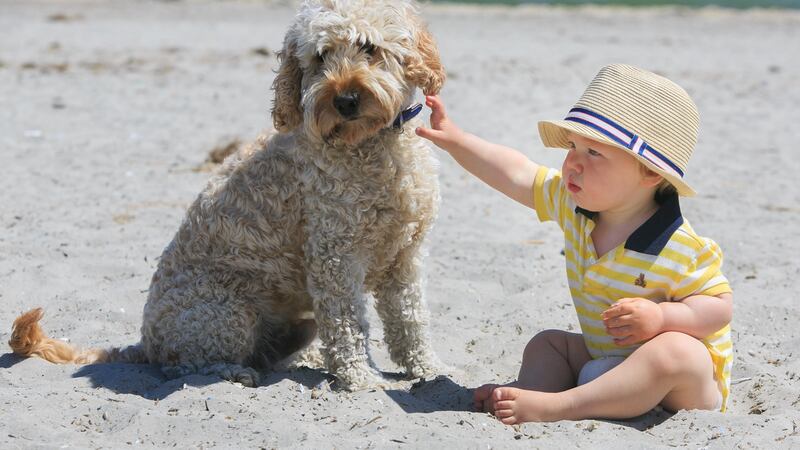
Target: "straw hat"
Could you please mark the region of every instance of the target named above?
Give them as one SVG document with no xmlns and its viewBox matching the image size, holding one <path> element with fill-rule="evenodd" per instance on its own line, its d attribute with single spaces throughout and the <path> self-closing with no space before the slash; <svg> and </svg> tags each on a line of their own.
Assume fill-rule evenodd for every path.
<svg viewBox="0 0 800 450">
<path fill-rule="evenodd" d="M 693 196 L 696 192 L 682 179 L 696 143 L 699 124 L 699 115 L 695 105 L 687 93 L 672 81 L 650 72 L 629 65 L 615 64 L 602 68 L 564 120 L 538 122 L 538 127 L 542 141 L 546 147 L 568 148 L 567 132 L 575 133 L 628 151 L 649 169 L 661 175 L 675 187 L 680 195 Z"/>
</svg>

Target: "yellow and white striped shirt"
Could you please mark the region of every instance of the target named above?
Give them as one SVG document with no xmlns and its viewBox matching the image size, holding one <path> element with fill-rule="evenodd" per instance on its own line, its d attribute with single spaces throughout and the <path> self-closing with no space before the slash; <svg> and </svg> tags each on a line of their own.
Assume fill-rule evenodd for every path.
<svg viewBox="0 0 800 450">
<path fill-rule="evenodd" d="M 678 301 L 692 295 L 705 295 L 714 296 L 731 291 L 728 281 L 721 272 L 723 258 L 721 250 L 713 240 L 698 236 L 681 214 L 677 196 L 665 200 L 654 215 L 631 235 L 624 243 L 597 259 L 590 233 L 594 228 L 593 213 L 578 208 L 566 190 L 559 171 L 541 166 L 536 175 L 533 190 L 536 212 L 541 221 L 555 220 L 564 232 L 566 265 L 568 282 L 586 346 L 593 358 L 612 356 L 628 356 L 642 344 L 619 347 L 606 332 L 600 314 L 620 298 L 643 297 L 655 302 Z M 730 387 L 730 374 L 733 358 L 730 324 L 701 340 L 709 350 L 723 399 L 721 411 L 725 411 Z"/>
</svg>

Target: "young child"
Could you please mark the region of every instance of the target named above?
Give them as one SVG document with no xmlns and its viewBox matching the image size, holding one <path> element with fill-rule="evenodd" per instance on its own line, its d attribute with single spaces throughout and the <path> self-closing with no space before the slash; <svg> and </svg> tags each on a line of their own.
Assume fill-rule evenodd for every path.
<svg viewBox="0 0 800 450">
<path fill-rule="evenodd" d="M 487 384 L 475 389 L 475 408 L 495 414 L 504 424 L 591 418 L 632 418 L 660 405 L 671 412 L 683 409 L 725 410 L 730 385 L 732 292 L 721 271 L 722 253 L 714 241 L 698 236 L 681 214 L 678 197 L 695 195 L 683 177 L 696 141 L 699 117 L 694 103 L 683 89 L 665 78 L 634 67 L 617 64 L 602 68 L 564 120 L 539 122 L 539 131 L 545 146 L 568 149 L 561 171 L 538 166 L 518 151 L 483 140 L 460 129 L 450 120 L 439 97 L 426 97 L 426 104 L 432 109 L 431 128 L 418 128 L 417 134 L 449 152 L 460 165 L 497 190 L 535 210 L 541 221 L 555 220 L 564 232 L 567 277 L 582 334 L 550 329 L 535 335 L 525 348 L 517 381 L 505 385 Z"/>
</svg>

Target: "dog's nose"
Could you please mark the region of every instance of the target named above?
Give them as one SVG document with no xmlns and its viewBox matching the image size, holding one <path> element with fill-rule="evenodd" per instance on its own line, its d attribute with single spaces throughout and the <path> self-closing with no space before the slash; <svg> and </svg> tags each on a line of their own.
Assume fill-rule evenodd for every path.
<svg viewBox="0 0 800 450">
<path fill-rule="evenodd" d="M 333 103 L 336 110 L 345 118 L 351 118 L 357 114 L 359 105 L 358 92 L 347 92 L 339 95 L 334 98 Z"/>
</svg>

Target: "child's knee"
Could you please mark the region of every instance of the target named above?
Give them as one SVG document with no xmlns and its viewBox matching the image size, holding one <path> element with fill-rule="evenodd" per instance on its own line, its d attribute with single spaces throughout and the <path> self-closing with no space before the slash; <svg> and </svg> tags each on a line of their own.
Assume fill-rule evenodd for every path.
<svg viewBox="0 0 800 450">
<path fill-rule="evenodd" d="M 562 330 L 554 329 L 547 329 L 536 334 L 528 343 L 524 352 L 535 351 L 539 348 L 546 346 L 553 347 L 562 347 L 566 341 L 568 333 Z"/>
<path fill-rule="evenodd" d="M 710 355 L 704 344 L 697 339 L 684 333 L 676 332 L 666 332 L 657 336 L 647 343 L 648 351 L 656 370 L 663 374 L 678 374 L 690 371 L 704 372 L 706 368 L 713 371 Z"/>
</svg>

